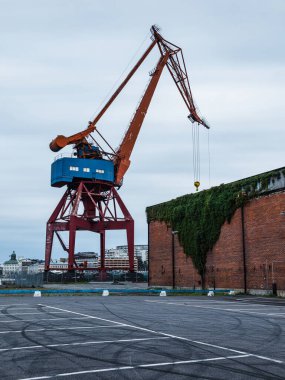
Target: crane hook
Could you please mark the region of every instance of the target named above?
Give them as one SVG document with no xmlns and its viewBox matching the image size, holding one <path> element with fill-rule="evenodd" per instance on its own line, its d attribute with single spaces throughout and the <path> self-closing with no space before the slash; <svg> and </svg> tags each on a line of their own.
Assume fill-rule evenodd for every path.
<svg viewBox="0 0 285 380">
<path fill-rule="evenodd" d="M 198 191 L 200 184 L 200 182 L 199 181 L 195 181 L 194 184 L 195 188 L 196 186 L 196 191 Z"/>
</svg>

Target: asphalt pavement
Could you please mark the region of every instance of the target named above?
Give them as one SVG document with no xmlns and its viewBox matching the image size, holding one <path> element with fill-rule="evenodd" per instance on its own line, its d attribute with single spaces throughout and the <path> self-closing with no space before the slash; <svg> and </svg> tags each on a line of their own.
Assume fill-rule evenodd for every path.
<svg viewBox="0 0 285 380">
<path fill-rule="evenodd" d="M 0 380 L 26 380 L 66 378 L 71 379 L 168 379 L 285 379 L 285 302 L 268 298 L 250 297 L 211 297 L 109 296 L 91 296 L 0 297 Z"/>
</svg>

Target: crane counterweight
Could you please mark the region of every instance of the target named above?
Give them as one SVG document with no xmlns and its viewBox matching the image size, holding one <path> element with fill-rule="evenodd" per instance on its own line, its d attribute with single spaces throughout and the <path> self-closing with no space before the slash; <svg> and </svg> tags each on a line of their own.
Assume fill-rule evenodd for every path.
<svg viewBox="0 0 285 380">
<path fill-rule="evenodd" d="M 66 137 L 62 135 L 58 135 L 54 140 L 52 140 L 49 146 L 50 148 L 53 152 L 57 152 L 59 151 L 63 148 L 68 144 L 67 139 Z"/>
</svg>

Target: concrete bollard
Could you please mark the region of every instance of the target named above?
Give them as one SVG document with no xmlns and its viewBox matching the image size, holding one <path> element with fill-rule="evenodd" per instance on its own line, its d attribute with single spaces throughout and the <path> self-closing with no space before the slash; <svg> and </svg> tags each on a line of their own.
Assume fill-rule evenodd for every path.
<svg viewBox="0 0 285 380">
<path fill-rule="evenodd" d="M 109 296 L 109 290 L 103 290 L 102 296 Z"/>
<path fill-rule="evenodd" d="M 34 293 L 34 297 L 41 297 L 41 291 L 35 291 Z"/>
<path fill-rule="evenodd" d="M 214 296 L 214 291 L 209 291 L 207 295 L 208 296 Z"/>
<path fill-rule="evenodd" d="M 166 296 L 166 294 L 167 296 L 166 291 L 161 291 L 160 294 L 160 296 Z"/>
</svg>

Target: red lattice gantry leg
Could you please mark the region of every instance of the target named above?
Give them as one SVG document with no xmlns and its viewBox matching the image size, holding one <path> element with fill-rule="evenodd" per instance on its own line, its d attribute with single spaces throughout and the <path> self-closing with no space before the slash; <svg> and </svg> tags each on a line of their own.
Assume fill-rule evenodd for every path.
<svg viewBox="0 0 285 380">
<path fill-rule="evenodd" d="M 104 271 L 107 269 L 114 269 L 105 266 L 105 232 L 108 230 L 126 230 L 129 261 L 129 268 L 123 268 L 134 272 L 134 221 L 114 186 L 98 181 L 95 182 L 81 181 L 69 186 L 47 222 L 46 235 L 45 264 L 45 270 L 48 271 L 50 267 L 54 234 L 56 235 L 62 247 L 68 254 L 68 271 L 79 269 L 76 263 L 74 254 L 76 237 L 77 231 L 88 231 L 100 234 L 100 247 L 101 261 L 100 268 L 87 268 L 92 270 L 97 269 Z M 69 235 L 69 240 L 68 247 L 65 245 L 60 235 L 60 231 L 68 231 Z"/>
</svg>

